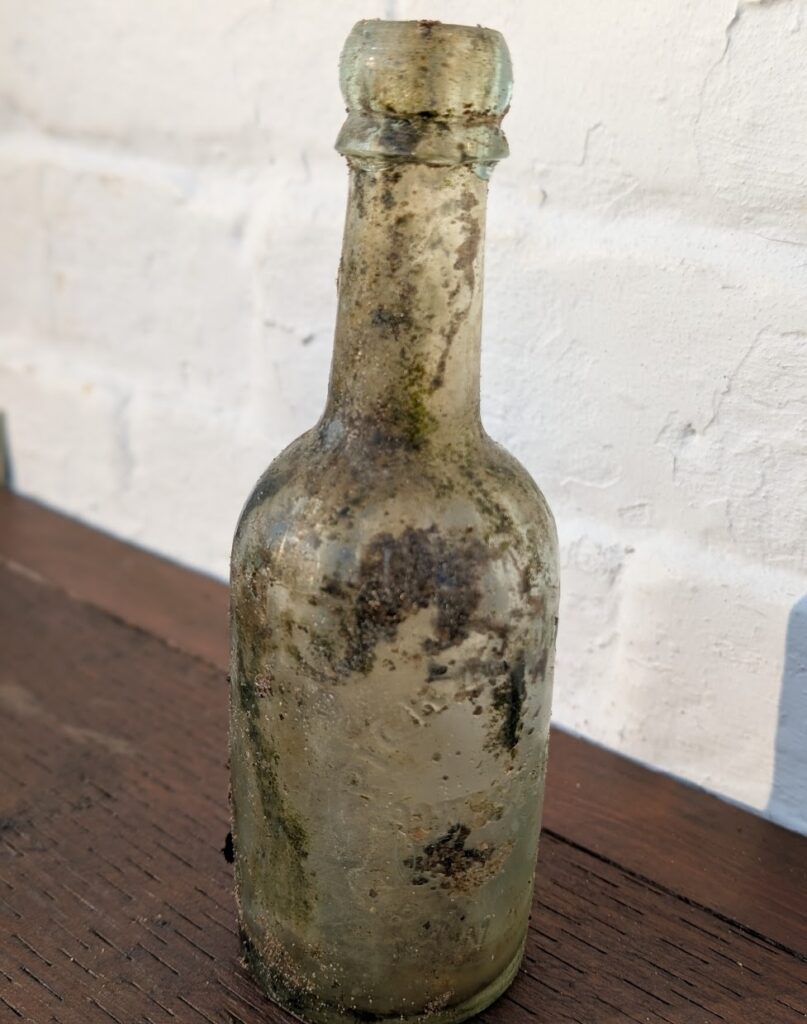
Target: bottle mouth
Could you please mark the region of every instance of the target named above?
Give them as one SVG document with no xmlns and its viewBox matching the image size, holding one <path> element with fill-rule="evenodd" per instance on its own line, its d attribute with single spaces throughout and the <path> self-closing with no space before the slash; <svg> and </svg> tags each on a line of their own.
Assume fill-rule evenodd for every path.
<svg viewBox="0 0 807 1024">
<path fill-rule="evenodd" d="M 340 63 L 340 80 L 348 114 L 335 148 L 346 156 L 446 164 L 471 163 L 485 167 L 508 155 L 507 141 L 499 125 L 509 106 L 512 87 L 512 70 L 509 52 L 501 34 L 495 30 L 427 21 L 400 22 L 376 20 L 358 22 L 345 42 Z"/>
</svg>

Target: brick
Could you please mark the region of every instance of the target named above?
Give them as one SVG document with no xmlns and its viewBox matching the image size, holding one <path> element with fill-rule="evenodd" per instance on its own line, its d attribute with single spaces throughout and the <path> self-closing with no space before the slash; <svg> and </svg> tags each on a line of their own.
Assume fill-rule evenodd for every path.
<svg viewBox="0 0 807 1024">
<path fill-rule="evenodd" d="M 41 168 L 7 163 L 0 165 L 0 303 L 0 332 L 7 334 L 25 331 L 32 327 L 43 329 L 47 319 L 45 311 L 49 300 L 49 291 L 46 270 L 46 234 L 40 213 L 41 207 L 42 175 Z"/>
<path fill-rule="evenodd" d="M 203 5 L 187 0 L 166 4 L 121 0 L 52 5 L 45 0 L 30 0 L 22 9 L 12 0 L 1 0 L 0 15 L 7 25 L 0 37 L 0 83 L 21 124 L 33 125 L 53 134 L 180 159 L 200 158 L 226 163 L 237 151 L 240 160 L 264 161 L 290 147 L 308 146 L 329 153 L 343 114 L 338 90 L 337 59 L 343 39 L 356 19 L 383 15 L 383 2 L 319 4 L 316 15 L 303 16 L 295 4 L 256 5 L 250 0 L 214 0 Z M 311 114 L 322 110 L 322 122 Z"/>
<path fill-rule="evenodd" d="M 128 496 L 138 518 L 138 540 L 146 546 L 190 566 L 208 571 L 224 579 L 228 578 L 230 544 L 241 507 L 258 478 L 280 448 L 274 438 L 263 436 L 244 424 L 237 406 L 215 410 L 196 407 L 176 400 L 135 393 L 127 410 L 128 434 L 132 466 Z"/>
<path fill-rule="evenodd" d="M 7 201 L 19 203 L 27 218 L 0 237 L 0 255 L 5 271 L 3 286 L 9 296 L 0 320 L 6 332 L 24 331 L 57 342 L 80 358 L 142 376 L 155 390 L 184 387 L 215 396 L 223 376 L 228 378 L 230 400 L 239 400 L 249 380 L 251 283 L 248 270 L 241 262 L 237 232 L 230 219 L 193 210 L 181 190 L 166 182 L 143 182 L 127 177 L 38 163 L 6 171 L 19 185 Z M 21 239 L 24 259 L 15 260 Z M 29 176 L 34 185 L 27 189 L 23 183 Z"/>
<path fill-rule="evenodd" d="M 684 533 L 690 540 L 798 571 L 805 563 L 803 504 L 798 498 L 806 486 L 804 459 L 799 462 L 807 371 L 804 301 L 807 279 L 801 251 L 707 227 L 679 226 L 658 215 L 605 225 L 598 218 L 545 211 L 528 224 L 529 239 L 519 242 L 516 274 L 508 238 L 490 240 L 483 350 L 483 411 L 491 433 L 507 445 L 532 473 L 560 516 L 600 519 L 616 530 L 629 526 L 636 540 L 652 529 Z"/>
<path fill-rule="evenodd" d="M 0 401 L 5 417 L 13 487 L 17 490 L 93 524 L 109 529 L 124 536 L 133 536 L 136 520 L 127 507 L 126 494 L 131 466 L 123 426 L 127 396 L 123 390 L 91 376 L 73 372 L 65 365 L 41 366 L 36 358 L 12 356 L 4 352 L 0 367 Z"/>
<path fill-rule="evenodd" d="M 782 731 L 782 721 L 805 710 L 792 662 L 798 635 L 787 631 L 788 620 L 807 588 L 807 579 L 688 546 L 680 540 L 658 537 L 637 548 L 625 565 L 619 621 L 619 641 L 610 676 L 603 680 L 598 722 L 591 722 L 591 734 L 601 741 L 653 765 L 762 811 L 767 810 L 775 788 L 781 805 L 786 791 L 794 804 L 804 782 L 783 766 L 782 756 L 790 740 Z M 807 828 L 802 798 L 800 819 L 786 822 L 792 827 Z"/>
<path fill-rule="evenodd" d="M 735 17 L 727 28 L 723 54 L 705 79 L 696 131 L 699 164 L 704 181 L 722 208 L 739 212 L 743 222 L 786 242 L 807 244 L 807 222 L 803 216 L 807 171 L 807 123 L 804 104 L 804 65 L 803 6 L 795 1 L 773 4 L 755 2 L 739 4 Z"/>
<path fill-rule="evenodd" d="M 559 723 L 577 732 L 589 735 L 596 732 L 600 724 L 602 702 L 607 700 L 619 634 L 619 620 L 622 591 L 620 579 L 631 549 L 624 538 L 593 521 L 560 519 L 559 536 L 561 551 L 561 602 L 556 663 L 556 684 L 553 702 L 553 718 Z"/>
</svg>

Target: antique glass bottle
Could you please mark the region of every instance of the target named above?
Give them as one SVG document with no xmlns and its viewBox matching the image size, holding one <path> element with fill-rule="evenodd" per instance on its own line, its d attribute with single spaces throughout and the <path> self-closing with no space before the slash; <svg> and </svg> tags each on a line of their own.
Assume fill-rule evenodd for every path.
<svg viewBox="0 0 807 1024">
<path fill-rule="evenodd" d="M 339 305 L 329 396 L 321 421 L 280 455 L 261 478 L 240 516 L 232 558 L 231 770 L 237 894 L 244 952 L 254 976 L 277 1002 L 306 1021 L 461 1020 L 481 1010 L 509 985 L 521 960 L 531 902 L 547 750 L 558 592 L 556 536 L 551 512 L 526 470 L 484 433 L 479 416 L 479 361 L 485 204 L 489 170 L 508 151 L 499 124 L 509 102 L 512 75 L 506 45 L 497 31 L 427 22 L 372 22 L 357 24 L 342 54 L 341 79 L 349 115 L 336 144 L 350 165 L 350 193 L 338 285 Z"/>
</svg>

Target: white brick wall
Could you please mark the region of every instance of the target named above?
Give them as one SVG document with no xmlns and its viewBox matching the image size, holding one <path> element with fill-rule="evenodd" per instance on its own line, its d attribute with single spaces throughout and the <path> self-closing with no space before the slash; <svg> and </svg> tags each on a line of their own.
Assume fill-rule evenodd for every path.
<svg viewBox="0 0 807 1024">
<path fill-rule="evenodd" d="M 17 489 L 190 564 L 224 576 L 231 533 L 241 502 L 266 462 L 319 415 L 326 386 L 347 178 L 332 145 L 343 115 L 335 69 L 341 41 L 358 17 L 435 17 L 502 28 L 513 50 L 517 88 L 507 126 L 513 154 L 494 174 L 489 229 L 483 396 L 486 425 L 534 472 L 557 514 L 563 546 L 564 590 L 556 707 L 560 723 L 807 831 L 807 221 L 807 6 L 798 0 L 519 3 L 470 0 L 308 0 L 115 0 L 0 0 L 0 405 L 7 413 Z"/>
</svg>

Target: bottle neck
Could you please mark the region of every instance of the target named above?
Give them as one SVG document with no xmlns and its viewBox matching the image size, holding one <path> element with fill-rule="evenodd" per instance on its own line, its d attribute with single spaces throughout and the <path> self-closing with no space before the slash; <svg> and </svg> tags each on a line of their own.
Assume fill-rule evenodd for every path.
<svg viewBox="0 0 807 1024">
<path fill-rule="evenodd" d="M 444 166 L 373 159 L 351 160 L 349 201 L 338 282 L 339 304 L 326 421 L 364 435 L 415 448 L 479 430 L 479 376 L 484 232 L 487 183 L 467 165 Z"/>
</svg>

